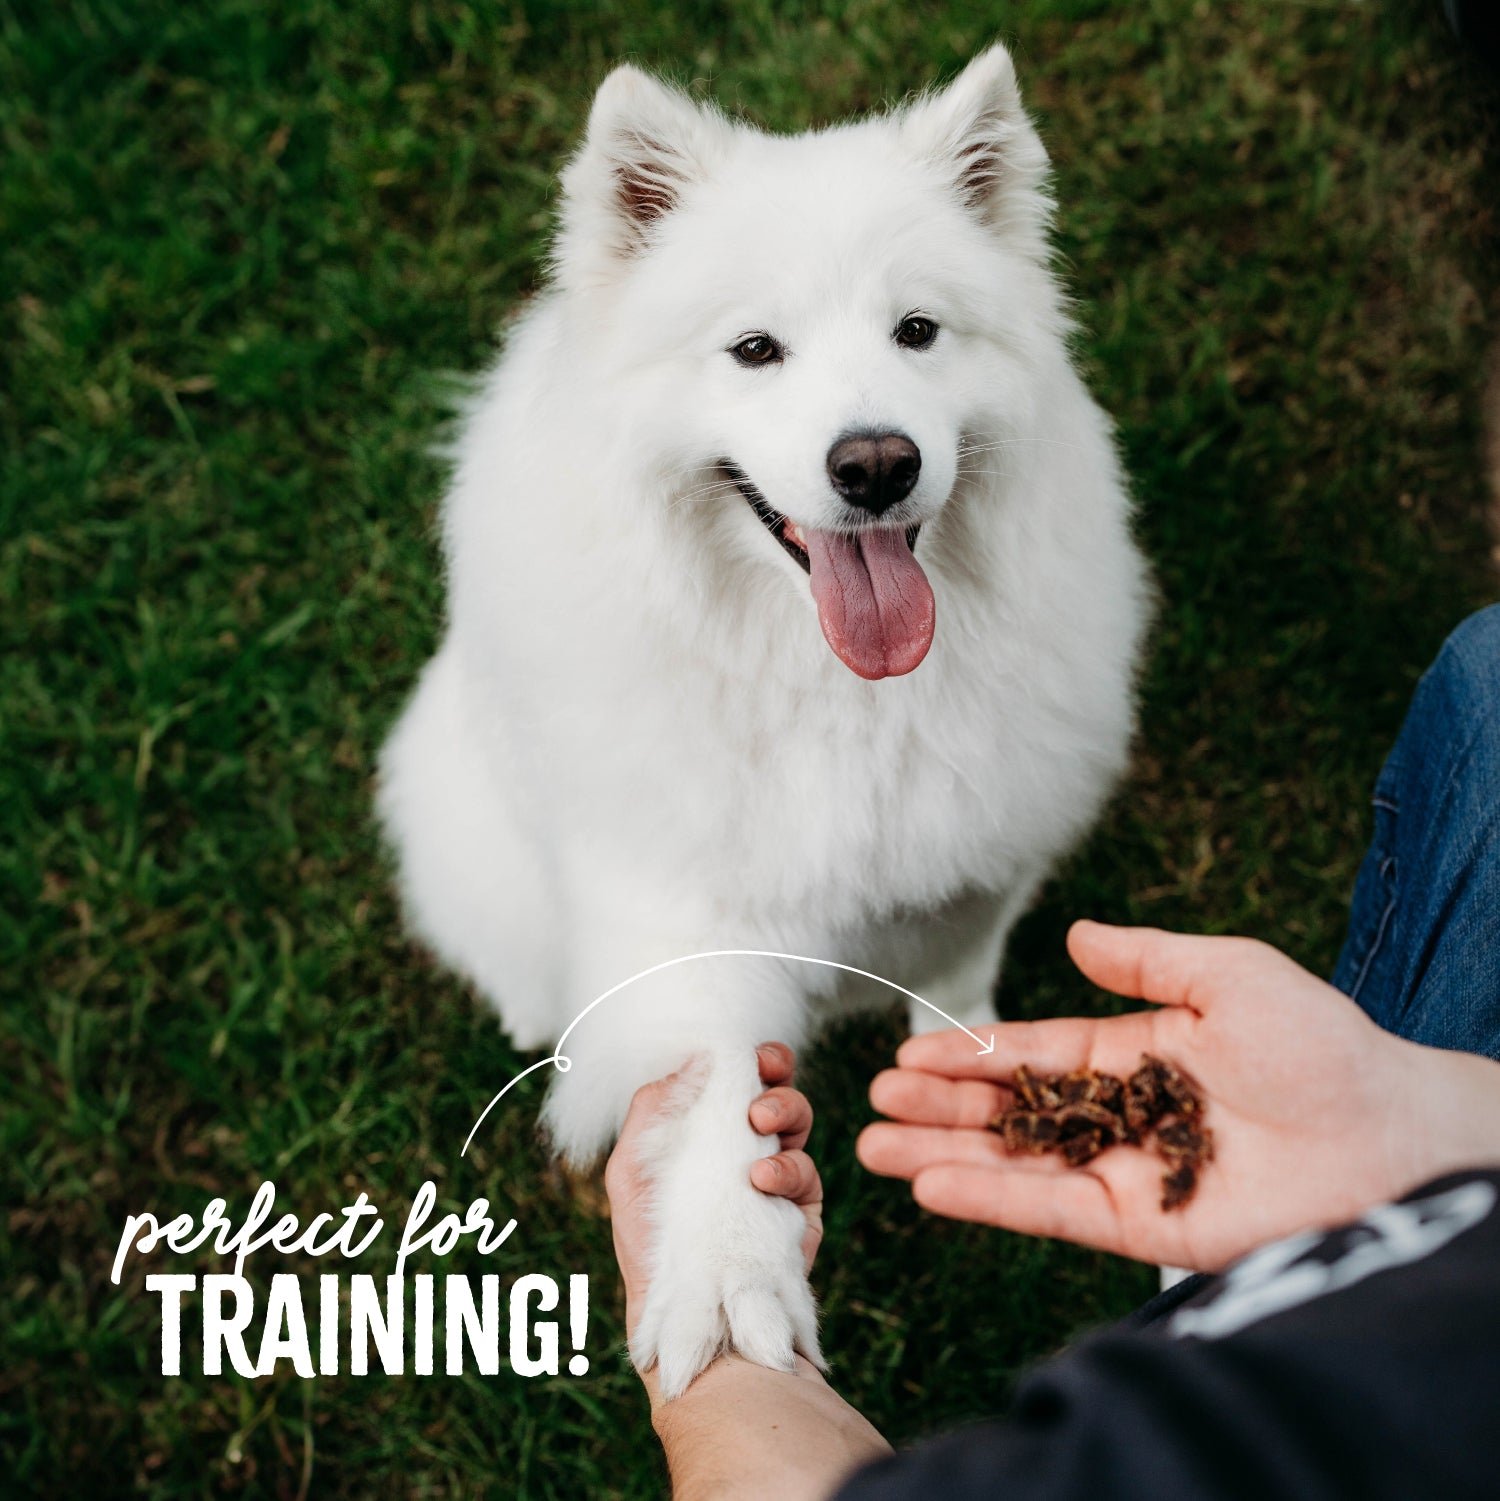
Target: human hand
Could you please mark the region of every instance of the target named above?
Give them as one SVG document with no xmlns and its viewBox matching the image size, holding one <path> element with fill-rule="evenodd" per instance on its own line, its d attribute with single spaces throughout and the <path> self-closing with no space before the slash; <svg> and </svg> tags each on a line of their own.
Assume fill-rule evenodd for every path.
<svg viewBox="0 0 1500 1501">
<path fill-rule="evenodd" d="M 1117 994 L 1154 1001 L 1165 1008 L 1100 1019 L 1075 1018 L 997 1025 L 994 1052 L 978 1056 L 963 1031 L 912 1037 L 870 1088 L 873 1105 L 893 1120 L 872 1125 L 859 1137 L 858 1156 L 874 1172 L 911 1179 L 915 1200 L 939 1214 L 1070 1240 L 1148 1261 L 1212 1271 L 1271 1240 L 1302 1229 L 1342 1222 L 1447 1170 L 1500 1160 L 1500 1067 L 1484 1058 L 1418 1047 L 1381 1030 L 1349 999 L 1267 945 L 1244 939 L 1189 936 L 1079 922 L 1068 933 L 1069 952 L 1085 976 Z M 1144 1053 L 1158 1054 L 1190 1075 L 1202 1093 L 1217 1155 L 1201 1172 L 1197 1195 L 1180 1211 L 1160 1210 L 1162 1164 L 1155 1154 L 1116 1146 L 1079 1170 L 1067 1169 L 1056 1156 L 1011 1156 L 985 1124 L 1012 1101 L 1005 1082 L 1021 1062 L 1048 1074 L 1087 1068 L 1128 1076 Z"/>
<path fill-rule="evenodd" d="M 757 1051 L 760 1079 L 769 1087 L 750 1106 L 749 1116 L 752 1127 L 761 1135 L 778 1137 L 780 1149 L 776 1154 L 754 1161 L 749 1172 L 752 1184 L 766 1194 L 788 1198 L 801 1209 L 805 1222 L 802 1246 L 805 1273 L 810 1274 L 823 1234 L 823 1191 L 817 1167 L 805 1149 L 813 1123 L 813 1110 L 807 1097 L 791 1086 L 796 1056 L 788 1045 L 775 1042 L 761 1045 Z"/>
<path fill-rule="evenodd" d="M 749 1122 L 758 1135 L 778 1137 L 779 1151 L 751 1163 L 750 1180 L 755 1187 L 770 1196 L 787 1198 L 801 1210 L 805 1221 L 802 1243 L 805 1270 L 810 1272 L 822 1235 L 822 1186 L 816 1167 L 805 1149 L 814 1118 L 808 1098 L 791 1086 L 796 1056 L 788 1045 L 772 1042 L 757 1048 L 758 1075 L 767 1088 L 749 1107 Z M 605 1185 L 610 1204 L 614 1245 L 625 1288 L 627 1331 L 633 1337 L 650 1278 L 653 1227 L 649 1213 L 649 1181 L 642 1169 L 640 1146 L 642 1136 L 656 1119 L 681 1107 L 695 1092 L 695 1078 L 690 1064 L 673 1075 L 640 1088 L 633 1098 L 620 1137 L 605 1169 Z"/>
</svg>

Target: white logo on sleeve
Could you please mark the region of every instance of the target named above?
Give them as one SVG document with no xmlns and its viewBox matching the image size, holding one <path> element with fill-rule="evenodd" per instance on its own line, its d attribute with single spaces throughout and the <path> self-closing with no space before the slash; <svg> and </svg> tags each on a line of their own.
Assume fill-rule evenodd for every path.
<svg viewBox="0 0 1500 1501">
<path fill-rule="evenodd" d="M 1304 1232 L 1261 1248 L 1236 1263 L 1225 1275 L 1223 1288 L 1211 1304 L 1181 1309 L 1166 1329 L 1169 1335 L 1217 1338 L 1233 1334 L 1255 1322 L 1355 1284 L 1378 1272 L 1423 1260 L 1487 1217 L 1498 1199 L 1495 1187 L 1487 1181 L 1477 1180 L 1421 1200 L 1379 1206 L 1339 1235 L 1347 1241 L 1343 1254 L 1328 1262 L 1307 1255 L 1330 1239 L 1326 1232 Z"/>
</svg>

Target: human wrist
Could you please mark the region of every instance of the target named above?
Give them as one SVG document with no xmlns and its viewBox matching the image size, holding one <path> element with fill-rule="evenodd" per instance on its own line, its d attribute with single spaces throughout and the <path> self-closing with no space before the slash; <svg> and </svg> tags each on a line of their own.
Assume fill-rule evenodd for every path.
<svg viewBox="0 0 1500 1501">
<path fill-rule="evenodd" d="M 675 1419 L 682 1420 L 699 1404 L 714 1400 L 725 1389 L 748 1372 L 769 1371 L 731 1350 L 716 1356 L 677 1398 L 668 1399 L 662 1394 L 658 1365 L 637 1373 L 648 1396 L 653 1426 L 661 1437 L 665 1426 L 669 1428 Z M 791 1370 L 775 1372 L 779 1376 L 792 1378 L 825 1388 L 827 1384 L 821 1372 L 803 1355 L 796 1353 Z"/>
<path fill-rule="evenodd" d="M 1467 1168 L 1500 1165 L 1500 1063 L 1478 1054 L 1403 1043 L 1410 1052 L 1408 1061 L 1412 1083 L 1412 1120 L 1422 1126 L 1413 1128 L 1412 1181 L 1399 1190 L 1403 1193 L 1443 1174 Z"/>
<path fill-rule="evenodd" d="M 798 1355 L 790 1370 L 768 1368 L 731 1352 L 716 1358 L 680 1397 L 663 1401 L 654 1370 L 641 1375 L 652 1402 L 652 1424 L 663 1449 L 671 1479 L 673 1501 L 762 1501 L 770 1494 L 782 1501 L 825 1501 L 859 1466 L 889 1451 L 889 1445 L 867 1420 L 836 1393 L 813 1364 Z"/>
</svg>

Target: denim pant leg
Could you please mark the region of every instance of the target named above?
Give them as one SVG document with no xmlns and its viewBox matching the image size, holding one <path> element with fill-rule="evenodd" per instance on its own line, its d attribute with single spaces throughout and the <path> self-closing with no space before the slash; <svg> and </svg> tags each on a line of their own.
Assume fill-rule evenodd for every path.
<svg viewBox="0 0 1500 1501">
<path fill-rule="evenodd" d="M 1405 724 L 1375 787 L 1375 836 L 1358 875 L 1348 935 L 1332 981 L 1388 1030 L 1419 1043 L 1500 1057 L 1500 609 L 1499 604 L 1472 616 L 1453 633 L 1417 688 Z"/>
</svg>

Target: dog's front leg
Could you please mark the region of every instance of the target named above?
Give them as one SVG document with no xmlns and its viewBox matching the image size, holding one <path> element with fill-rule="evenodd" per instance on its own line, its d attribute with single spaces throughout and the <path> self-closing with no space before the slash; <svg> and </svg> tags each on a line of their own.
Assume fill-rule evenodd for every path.
<svg viewBox="0 0 1500 1501">
<path fill-rule="evenodd" d="M 641 1370 L 658 1365 L 662 1394 L 669 1399 L 679 1395 L 721 1350 L 731 1347 L 747 1358 L 774 1368 L 791 1369 L 795 1350 L 821 1366 L 814 1301 L 802 1267 L 803 1216 L 797 1206 L 754 1189 L 748 1176 L 752 1162 L 779 1149 L 775 1138 L 757 1136 L 748 1122 L 749 1105 L 761 1091 L 754 1049 L 714 1049 L 698 1055 L 684 1072 L 669 1108 L 643 1135 L 640 1162 L 650 1184 L 651 1212 L 656 1227 L 652 1276 L 646 1303 L 631 1343 L 631 1357 Z"/>
</svg>

